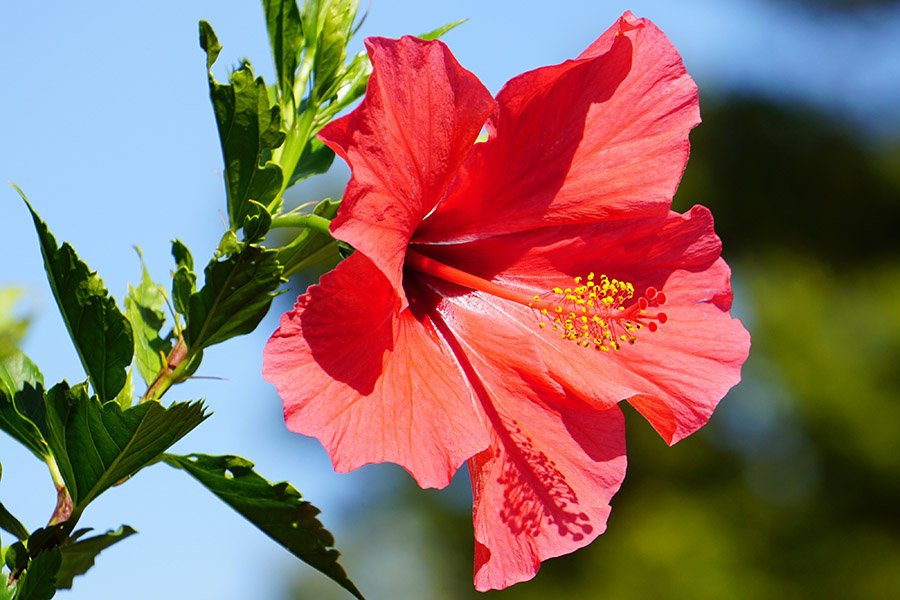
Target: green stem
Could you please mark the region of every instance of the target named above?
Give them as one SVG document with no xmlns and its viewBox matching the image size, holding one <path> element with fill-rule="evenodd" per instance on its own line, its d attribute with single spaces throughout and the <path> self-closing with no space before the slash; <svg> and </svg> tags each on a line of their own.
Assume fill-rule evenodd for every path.
<svg viewBox="0 0 900 600">
<path fill-rule="evenodd" d="M 331 237 L 330 227 L 331 221 L 321 216 L 313 214 L 288 214 L 273 218 L 271 228 L 307 228 L 322 233 Z"/>
</svg>

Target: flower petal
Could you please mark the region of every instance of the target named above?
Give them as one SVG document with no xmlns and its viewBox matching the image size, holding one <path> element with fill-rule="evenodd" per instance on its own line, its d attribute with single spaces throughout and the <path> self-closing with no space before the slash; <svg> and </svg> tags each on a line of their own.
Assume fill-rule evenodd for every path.
<svg viewBox="0 0 900 600">
<path fill-rule="evenodd" d="M 684 69 L 680 55 L 661 31 L 650 22 L 627 13 L 579 59 L 529 72 L 512 79 L 498 95 L 499 108 L 488 124 L 492 139 L 476 146 L 446 198 L 421 226 L 413 239 L 423 242 L 457 241 L 563 223 L 579 223 L 666 213 L 689 156 L 688 131 L 700 121 L 696 86 Z"/>
<path fill-rule="evenodd" d="M 351 166 L 353 176 L 347 187 L 340 210 L 332 225 L 332 233 L 369 257 L 393 284 L 398 291 L 406 243 L 422 219 L 440 199 L 475 140 L 495 104 L 490 94 L 475 76 L 460 66 L 444 44 L 438 41 L 426 42 L 410 36 L 396 40 L 369 38 L 366 43 L 373 67 L 365 98 L 355 111 L 323 128 L 319 136 Z"/>
<path fill-rule="evenodd" d="M 267 343 L 264 354 L 263 376 L 275 386 L 283 401 L 286 424 L 291 431 L 318 438 L 328 451 L 337 471 L 346 472 L 370 463 L 393 462 L 408 470 L 422 487 L 445 487 L 462 462 L 490 444 L 484 411 L 476 404 L 449 348 L 427 317 L 414 314 L 411 309 L 400 310 L 397 294 L 374 264 L 357 251 L 299 298 L 294 309 L 282 316 L 280 326 Z"/>
<path fill-rule="evenodd" d="M 730 317 L 731 293 L 729 268 L 719 257 L 721 246 L 708 209 L 695 207 L 685 215 L 672 212 L 666 216 L 544 229 L 455 244 L 417 246 L 438 260 L 529 296 L 544 295 L 554 287 L 572 286 L 572 277 L 593 271 L 633 283 L 639 295 L 650 285 L 665 292 L 667 299 L 661 310 L 669 319 L 655 332 L 641 330 L 634 345 L 625 345 L 619 352 L 600 352 L 562 339 L 559 334 L 537 326 L 541 318 L 532 309 L 482 293 L 473 293 L 434 281 L 427 282 L 460 308 L 488 315 L 493 323 L 484 330 L 504 331 L 511 339 L 494 350 L 511 370 L 528 371 L 535 377 L 559 384 L 570 394 L 601 409 L 628 398 L 670 444 L 695 431 L 707 421 L 718 401 L 740 380 L 740 370 L 749 352 L 749 336 L 740 321 Z"/>
<path fill-rule="evenodd" d="M 476 544 L 475 581 L 477 590 L 500 589 L 535 576 L 542 560 L 565 554 L 586 545 L 604 531 L 611 497 L 620 487 L 626 468 L 623 416 L 617 406 L 597 409 L 566 395 L 562 387 L 532 375 L 528 368 L 535 358 L 524 348 L 526 359 L 521 366 L 508 361 L 511 353 L 497 350 L 517 340 L 505 330 L 494 330 L 491 315 L 475 310 L 461 310 L 445 300 L 436 306 L 443 322 L 437 327 L 451 329 L 448 339 L 466 373 L 470 385 L 483 406 L 492 427 L 491 447 L 469 460 L 474 499 L 473 514 Z"/>
<path fill-rule="evenodd" d="M 600 410 L 572 404 L 539 405 L 523 398 L 515 398 L 513 403 L 498 401 L 493 441 L 490 448 L 469 461 L 473 482 L 473 514 L 476 545 L 475 558 L 475 585 L 478 590 L 500 589 L 535 576 L 543 560 L 569 553 L 588 544 L 605 531 L 612 496 L 620 489 L 626 468 L 624 419 L 618 407 Z"/>
</svg>

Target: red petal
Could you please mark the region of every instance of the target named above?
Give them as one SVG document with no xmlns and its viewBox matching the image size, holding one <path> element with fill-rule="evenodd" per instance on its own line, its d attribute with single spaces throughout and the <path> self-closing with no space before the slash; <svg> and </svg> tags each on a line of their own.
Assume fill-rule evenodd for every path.
<svg viewBox="0 0 900 600">
<path fill-rule="evenodd" d="M 559 386 L 532 376 L 527 369 L 533 358 L 526 347 L 522 351 L 526 356 L 524 372 L 508 361 L 514 348 L 505 347 L 517 340 L 506 331 L 492 329 L 491 317 L 477 310 L 460 310 L 445 301 L 437 306 L 458 344 L 456 351 L 471 386 L 483 406 L 493 430 L 491 446 L 469 461 L 474 497 L 473 515 L 476 544 L 475 581 L 477 590 L 500 589 L 535 576 L 542 560 L 565 554 L 585 546 L 605 530 L 611 496 L 620 488 L 626 465 L 623 419 L 618 407 L 599 410 L 566 395 Z"/>
<path fill-rule="evenodd" d="M 578 59 L 526 73 L 510 81 L 498 95 L 499 109 L 488 125 L 493 137 L 486 143 L 477 145 L 447 197 L 416 232 L 416 241 L 451 241 L 530 229 L 550 224 L 580 223 L 653 214 L 666 214 L 689 155 L 688 133 L 699 121 L 697 90 L 673 45 L 651 22 L 626 15 L 591 47 L 604 52 L 589 52 Z"/>
<path fill-rule="evenodd" d="M 370 37 L 366 42 L 373 65 L 365 99 L 357 109 L 323 129 L 320 138 L 348 162 L 353 172 L 339 212 L 332 225 L 333 234 L 368 256 L 398 290 L 407 241 L 422 219 L 440 199 L 472 145 L 495 104 L 490 94 L 475 76 L 461 67 L 443 43 L 405 37 L 398 40 Z"/>
<path fill-rule="evenodd" d="M 569 553 L 587 545 L 605 530 L 612 497 L 623 482 L 626 467 L 624 422 L 618 406 L 603 411 L 572 405 L 539 405 L 521 397 L 504 407 L 499 400 L 492 446 L 469 461 L 473 484 L 473 516 L 476 545 L 475 562 L 475 585 L 478 590 L 501 589 L 534 576 L 543 560 Z"/>
<path fill-rule="evenodd" d="M 740 369 L 749 351 L 749 336 L 741 323 L 729 316 L 731 293 L 728 267 L 718 258 L 721 245 L 713 230 L 712 217 L 704 207 L 696 207 L 685 215 L 671 213 L 665 217 L 616 221 L 599 224 L 546 229 L 473 241 L 468 243 L 428 246 L 428 253 L 443 262 L 529 295 L 544 294 L 554 287 L 571 285 L 572 278 L 592 271 L 632 282 L 639 292 L 652 286 L 663 291 L 668 298 L 663 309 L 669 320 L 656 331 L 642 330 L 633 346 L 626 345 L 618 352 L 601 353 L 561 339 L 558 334 L 537 328 L 538 316 L 526 307 L 479 293 L 470 293 L 453 302 L 489 316 L 492 322 L 483 329 L 506 332 L 512 339 L 496 349 L 495 361 L 563 386 L 571 394 L 602 408 L 629 398 L 670 444 L 702 427 L 725 392 L 740 380 Z M 441 289 L 440 283 L 428 283 Z"/>
<path fill-rule="evenodd" d="M 385 278 L 367 258 L 356 252 L 299 299 L 294 309 L 282 316 L 280 326 L 265 347 L 263 376 L 275 386 L 284 403 L 285 420 L 290 430 L 318 438 L 329 452 L 336 470 L 346 472 L 370 463 L 395 462 L 408 470 L 422 487 L 445 487 L 462 462 L 488 445 L 489 435 L 484 414 L 473 398 L 448 346 L 426 317 L 415 317 L 409 309 L 399 311 L 399 299 Z"/>
</svg>

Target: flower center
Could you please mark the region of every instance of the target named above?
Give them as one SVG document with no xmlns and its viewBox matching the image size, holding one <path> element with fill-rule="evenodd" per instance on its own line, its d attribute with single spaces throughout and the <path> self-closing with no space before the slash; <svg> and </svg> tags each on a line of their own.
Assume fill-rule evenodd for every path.
<svg viewBox="0 0 900 600">
<path fill-rule="evenodd" d="M 540 313 L 539 327 L 544 328 L 551 326 L 553 331 L 559 331 L 564 339 L 574 342 L 583 347 L 593 347 L 599 351 L 620 350 L 622 343 L 634 344 L 636 340 L 636 333 L 645 327 L 652 333 L 668 320 L 665 312 L 647 313 L 650 308 L 657 308 L 666 302 L 665 294 L 651 287 L 636 301 L 626 306 L 627 302 L 634 298 L 636 288 L 629 282 L 623 281 L 601 274 L 597 279 L 592 271 L 585 277 L 577 276 L 573 278 L 574 287 L 556 288 L 543 296 L 535 295 L 529 305 Z"/>
<path fill-rule="evenodd" d="M 584 277 L 573 277 L 573 286 L 564 288 L 556 287 L 546 294 L 532 296 L 510 289 L 437 261 L 408 248 L 404 265 L 409 268 L 458 285 L 490 294 L 528 307 L 536 312 L 539 328 L 560 332 L 561 337 L 586 348 L 592 347 L 600 351 L 620 350 L 623 343 L 633 344 L 636 340 L 636 333 L 645 327 L 651 332 L 657 331 L 659 325 L 667 322 L 667 314 L 660 311 L 648 312 L 666 303 L 665 294 L 650 286 L 634 303 L 635 289 L 631 283 L 611 278 L 602 273 L 598 278 L 593 272 Z"/>
</svg>

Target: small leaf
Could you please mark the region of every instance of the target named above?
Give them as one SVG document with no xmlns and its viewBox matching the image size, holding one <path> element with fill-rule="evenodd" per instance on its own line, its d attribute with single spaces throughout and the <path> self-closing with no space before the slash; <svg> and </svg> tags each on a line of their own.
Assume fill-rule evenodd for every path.
<svg viewBox="0 0 900 600">
<path fill-rule="evenodd" d="M 272 217 L 267 208 L 254 200 L 250 200 L 247 214 L 242 225 L 245 243 L 253 243 L 262 240 L 268 232 L 271 226 L 272 221 Z"/>
<path fill-rule="evenodd" d="M 104 401 L 114 399 L 125 383 L 127 367 L 131 364 L 134 346 L 131 325 L 120 311 L 95 272 L 90 271 L 87 265 L 79 259 L 74 250 L 67 242 L 58 248 L 55 238 L 22 194 L 31 213 L 39 238 L 46 271 L 56 301 L 85 369 L 98 396 Z"/>
<path fill-rule="evenodd" d="M 338 561 L 339 553 L 334 547 L 333 535 L 325 529 L 316 517 L 320 511 L 310 503 L 303 500 L 299 492 L 287 482 L 272 484 L 254 471 L 252 462 L 238 456 L 214 456 L 194 454 L 188 456 L 166 455 L 164 459 L 167 464 L 185 471 L 261 530 L 296 556 L 328 576 L 358 598 L 362 598 L 361 593 L 349 579 Z"/>
<path fill-rule="evenodd" d="M 61 553 L 58 547 L 40 552 L 31 559 L 17 585 L 16 600 L 48 600 L 54 596 L 56 592 L 55 580 L 61 564 Z"/>
<path fill-rule="evenodd" d="M 263 0 L 263 4 L 271 49 L 282 97 L 289 98 L 293 96 L 294 80 L 303 44 L 303 29 L 296 0 Z"/>
<path fill-rule="evenodd" d="M 164 366 L 164 358 L 171 350 L 171 343 L 160 337 L 160 332 L 165 322 L 165 305 L 166 299 L 164 288 L 152 281 L 144 263 L 140 249 L 136 248 L 141 265 L 141 282 L 135 289 L 130 285 L 124 302 L 126 315 L 132 327 L 135 344 L 135 364 L 145 384 L 150 385 Z"/>
<path fill-rule="evenodd" d="M 196 291 L 196 277 L 192 255 L 186 245 L 177 239 L 172 241 L 172 247 L 171 252 L 176 263 L 176 269 L 173 274 L 172 291 L 173 302 L 176 312 L 184 316 L 188 314 L 188 304 L 190 295 Z"/>
<path fill-rule="evenodd" d="M 102 551 L 116 543 L 136 533 L 134 529 L 124 524 L 120 529 L 114 531 L 110 530 L 103 534 L 65 544 L 60 547 L 61 553 L 61 565 L 56 576 L 56 588 L 61 589 L 68 589 L 72 587 L 73 578 L 86 572 L 94 565 L 96 557 Z"/>
<path fill-rule="evenodd" d="M 17 390 L 12 397 L 4 390 L 0 388 L 0 428 L 28 449 L 41 461 L 46 461 L 50 456 L 50 449 L 37 424 L 45 422 L 45 407 L 40 386 L 34 387 L 30 384 L 26 383 L 21 390 Z"/>
<path fill-rule="evenodd" d="M 269 159 L 273 150 L 284 142 L 285 135 L 281 128 L 280 107 L 272 104 L 263 78 L 254 78 L 252 68 L 246 63 L 230 74 L 230 85 L 218 83 L 210 71 L 209 76 L 210 96 L 217 122 L 225 168 L 225 177 L 230 228 L 236 230 L 242 225 L 249 210 L 249 201 L 254 200 L 274 211 L 276 207 L 270 206 L 281 190 L 283 175 L 280 167 Z M 207 66 L 211 67 L 221 48 L 210 25 L 202 20 L 200 26 L 201 45 L 207 52 Z"/>
<path fill-rule="evenodd" d="M 431 31 L 418 36 L 420 39 L 428 41 L 437 39 L 441 37 L 451 30 L 468 21 L 468 19 L 462 19 L 460 20 L 446 24 Z"/>
<path fill-rule="evenodd" d="M 76 511 L 84 507 L 106 489 L 158 460 L 159 456 L 206 418 L 203 403 L 176 403 L 166 408 L 155 402 L 147 402 L 124 410 L 114 402 L 102 403 L 95 397 L 88 397 L 84 386 L 71 387 L 61 382 L 46 393 L 46 420 L 38 424 L 56 460 Z"/>
<path fill-rule="evenodd" d="M 185 338 L 191 351 L 196 351 L 236 336 L 251 332 L 267 312 L 275 291 L 281 282 L 282 267 L 277 260 L 277 252 L 248 244 L 239 253 L 222 260 L 212 260 L 205 269 L 204 287 L 190 297 L 188 321 Z"/>
</svg>

